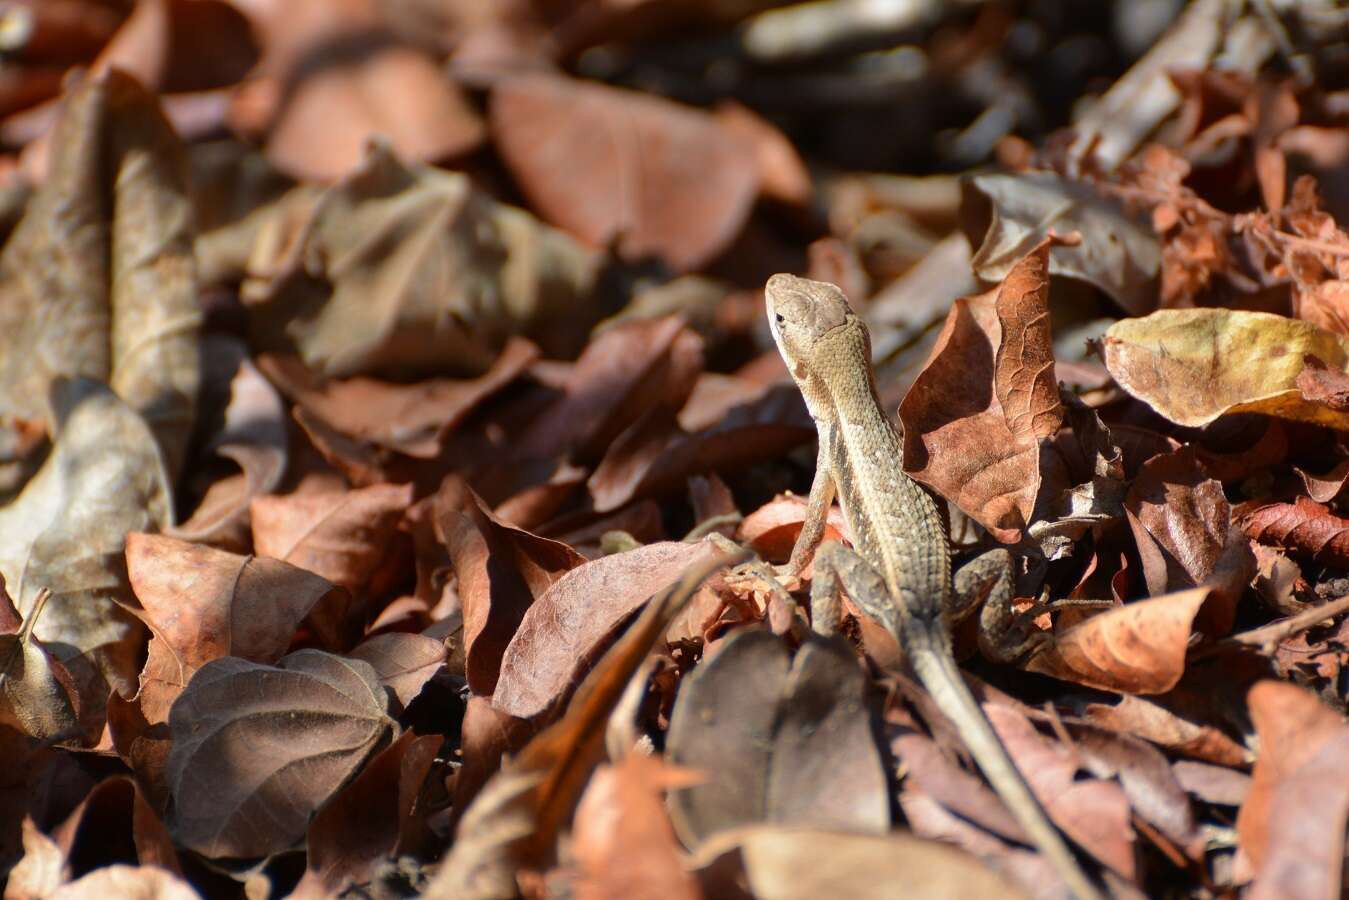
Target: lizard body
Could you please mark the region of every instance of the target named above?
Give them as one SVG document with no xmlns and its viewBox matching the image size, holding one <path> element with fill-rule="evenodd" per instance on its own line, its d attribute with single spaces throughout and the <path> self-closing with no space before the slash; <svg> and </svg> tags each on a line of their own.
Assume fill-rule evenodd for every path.
<svg viewBox="0 0 1349 900">
<path fill-rule="evenodd" d="M 871 363 L 869 334 L 837 286 L 781 274 L 767 281 L 766 300 L 769 323 L 781 355 L 801 391 L 817 427 L 820 448 L 805 523 L 787 568 L 794 574 L 815 556 L 815 575 L 812 586 L 812 617 L 814 630 L 829 634 L 836 627 L 839 582 L 859 608 L 885 625 L 899 641 L 917 676 L 944 714 L 952 721 L 972 756 L 1030 839 L 1055 867 L 1074 894 L 1085 900 L 1102 896 L 1026 784 L 959 673 L 944 616 L 952 601 L 950 554 L 944 521 L 932 497 L 903 471 L 901 436 L 879 402 Z M 832 542 L 816 552 L 835 493 L 851 532 L 855 552 Z"/>
</svg>

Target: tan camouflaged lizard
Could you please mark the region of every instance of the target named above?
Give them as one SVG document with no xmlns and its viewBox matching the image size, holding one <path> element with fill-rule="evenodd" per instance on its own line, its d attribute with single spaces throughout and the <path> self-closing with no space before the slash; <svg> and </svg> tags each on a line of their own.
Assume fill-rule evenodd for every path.
<svg viewBox="0 0 1349 900">
<path fill-rule="evenodd" d="M 779 351 L 801 391 L 818 430 L 819 449 L 806 520 L 786 572 L 797 575 L 813 555 L 815 560 L 811 597 L 813 628 L 826 635 L 837 629 L 840 583 L 860 610 L 884 624 L 899 641 L 919 679 L 954 725 L 972 756 L 1026 834 L 1055 867 L 1071 891 L 1082 900 L 1093 900 L 1102 896 L 1019 773 L 963 679 L 954 660 L 945 614 L 954 604 L 947 532 L 934 500 L 902 470 L 902 444 L 895 425 L 879 404 L 871 362 L 869 334 L 840 289 L 833 285 L 779 273 L 768 280 L 766 290 L 768 320 Z M 819 546 L 827 513 L 837 493 L 856 550 L 834 542 Z"/>
</svg>

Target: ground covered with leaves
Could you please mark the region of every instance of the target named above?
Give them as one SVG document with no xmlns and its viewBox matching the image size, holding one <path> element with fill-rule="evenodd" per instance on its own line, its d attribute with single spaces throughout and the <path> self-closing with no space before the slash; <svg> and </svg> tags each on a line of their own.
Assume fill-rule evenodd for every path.
<svg viewBox="0 0 1349 900">
<path fill-rule="evenodd" d="M 906 471 L 946 502 L 957 557 L 1004 545 L 1016 555 L 1022 654 L 1009 660 L 972 620 L 954 626 L 962 669 L 1031 789 L 1113 896 L 1333 898 L 1344 888 L 1349 784 L 1349 231 L 1349 76 L 1345 16 L 1318 2 L 791 2 L 768 0 L 18 0 L 0 5 L 0 854 L 7 897 L 758 898 L 1064 896 L 1053 869 L 1032 849 L 882 627 L 852 612 L 833 642 L 811 638 L 808 570 L 775 591 L 741 556 L 783 563 L 800 531 L 814 467 L 814 428 L 763 321 L 763 282 L 778 271 L 839 283 L 870 327 L 882 401 L 903 426 Z M 829 537 L 849 539 L 836 509 Z"/>
</svg>

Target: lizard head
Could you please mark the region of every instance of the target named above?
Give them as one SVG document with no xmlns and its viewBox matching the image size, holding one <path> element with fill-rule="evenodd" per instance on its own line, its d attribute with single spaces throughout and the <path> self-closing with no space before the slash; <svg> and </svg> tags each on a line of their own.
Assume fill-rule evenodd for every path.
<svg viewBox="0 0 1349 900">
<path fill-rule="evenodd" d="M 817 341 L 827 333 L 855 319 L 844 293 L 835 285 L 784 274 L 776 274 L 769 279 L 765 288 L 766 310 L 770 328 L 780 352 L 788 367 L 799 380 L 804 373 L 799 370 L 808 363 Z"/>
</svg>

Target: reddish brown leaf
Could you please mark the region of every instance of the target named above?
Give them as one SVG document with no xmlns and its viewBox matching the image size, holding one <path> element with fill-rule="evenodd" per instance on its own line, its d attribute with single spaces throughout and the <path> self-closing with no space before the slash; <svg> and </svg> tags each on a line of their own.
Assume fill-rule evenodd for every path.
<svg viewBox="0 0 1349 900">
<path fill-rule="evenodd" d="M 633 753 L 615 765 L 601 767 L 592 778 L 578 805 L 574 827 L 575 851 L 580 872 L 577 895 L 580 900 L 616 900 L 651 895 L 657 885 L 660 895 L 675 900 L 701 900 L 702 893 L 680 858 L 680 852 L 662 795 L 666 791 L 698 782 L 700 775 L 663 764 L 659 759 Z"/>
<path fill-rule="evenodd" d="M 673 584 L 687 569 L 717 554 L 710 541 L 695 543 L 663 542 L 596 559 L 569 571 L 547 588 L 525 613 L 501 660 L 500 674 L 492 698 L 493 705 L 502 712 L 522 718 L 536 717 L 567 692 L 584 672 L 584 665 L 608 634 L 651 597 Z"/>
<path fill-rule="evenodd" d="M 537 74 L 506 79 L 493 90 L 490 108 L 491 130 L 499 151 L 533 205 L 547 218 L 596 247 L 617 242 L 620 254 L 631 260 L 656 254 L 681 272 L 697 268 L 728 247 L 744 223 L 759 185 L 754 154 L 707 115 L 661 99 L 555 75 Z"/>
<path fill-rule="evenodd" d="M 1091 704 L 1086 709 L 1087 717 L 1096 724 L 1139 737 L 1180 754 L 1226 766 L 1243 766 L 1249 763 L 1249 755 L 1243 747 L 1215 728 L 1189 721 L 1164 707 L 1147 699 L 1125 695 L 1115 705 Z"/>
<path fill-rule="evenodd" d="M 1029 660 L 1026 666 L 1028 670 L 1104 690 L 1143 694 L 1163 693 L 1174 687 L 1184 672 L 1186 653 L 1195 617 L 1211 592 L 1206 587 L 1189 590 L 1136 602 L 1107 610 L 1066 631 Z"/>
<path fill-rule="evenodd" d="M 349 601 L 342 589 L 318 576 L 278 560 L 237 555 L 168 537 L 133 533 L 127 540 L 127 567 L 132 588 L 154 629 L 148 659 L 140 677 L 139 704 L 149 724 L 167 722 L 170 707 L 199 668 L 210 661 L 228 655 L 271 665 L 284 655 L 300 622 L 318 605 L 327 604 L 344 609 Z"/>
<path fill-rule="evenodd" d="M 1246 507 L 1240 510 L 1237 521 L 1243 532 L 1253 540 L 1338 568 L 1349 567 L 1349 519 L 1335 515 L 1325 506 L 1305 497 L 1298 497 L 1294 503 L 1271 503 Z"/>
<path fill-rule="evenodd" d="M 232 657 L 213 660 L 201 668 L 174 705 L 169 719 L 173 742 L 167 765 L 173 800 L 170 827 L 178 843 L 209 857 L 259 857 L 287 849 L 304 835 L 311 814 L 351 777 L 387 737 L 392 723 L 387 717 L 385 691 L 369 664 L 313 650 L 302 650 L 282 659 L 276 668 Z"/>
<path fill-rule="evenodd" d="M 737 529 L 736 538 L 752 548 L 760 555 L 768 559 L 784 561 L 789 557 L 806 515 L 806 498 L 788 495 L 776 498 L 747 516 Z M 829 512 L 824 540 L 847 540 L 847 528 L 840 509 L 833 506 Z"/>
<path fill-rule="evenodd" d="M 1046 241 L 1016 264 L 999 288 L 983 295 L 956 301 L 924 371 L 920 373 L 898 410 L 904 426 L 904 469 L 938 491 L 1004 541 L 1015 542 L 1028 524 L 1040 482 L 1039 442 L 1056 432 L 1063 415 L 1054 380 L 1047 317 L 1048 276 L 1045 267 L 1051 243 Z"/>
<path fill-rule="evenodd" d="M 1158 595 L 1194 587 L 1210 576 L 1223 549 L 1230 518 L 1230 509 L 1220 483 L 1206 477 L 1195 456 L 1195 448 L 1187 446 L 1173 453 L 1154 456 L 1143 464 L 1124 501 L 1141 555 L 1150 593 Z"/>
<path fill-rule="evenodd" d="M 501 668 L 502 656 L 530 605 L 554 582 L 586 560 L 567 545 L 508 526 L 493 515 L 471 489 L 453 475 L 445 480 L 434 501 L 434 522 L 437 535 L 448 550 L 458 581 L 458 594 L 464 613 L 464 644 L 469 684 L 475 694 L 490 696 L 495 689 Z"/>
</svg>

